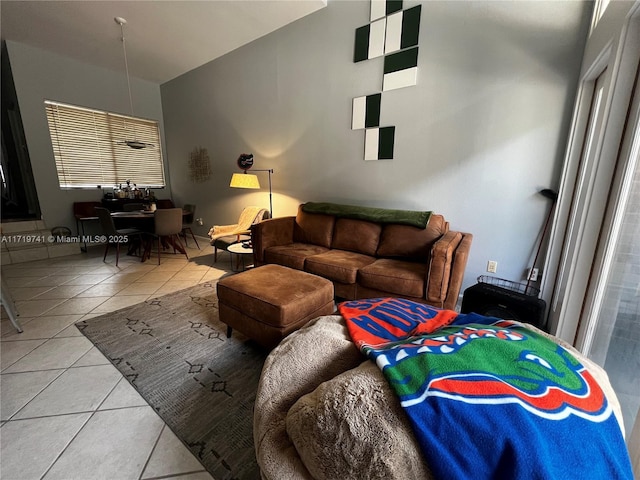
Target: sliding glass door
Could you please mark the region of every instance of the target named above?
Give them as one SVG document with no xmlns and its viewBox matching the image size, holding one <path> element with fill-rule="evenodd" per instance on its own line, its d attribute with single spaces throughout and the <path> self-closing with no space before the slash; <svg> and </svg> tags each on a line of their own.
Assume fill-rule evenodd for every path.
<svg viewBox="0 0 640 480">
<path fill-rule="evenodd" d="M 605 368 L 622 406 L 627 438 L 630 434 L 640 406 L 640 158 L 640 75 L 639 71 L 621 146 L 617 172 L 613 184 L 607 214 L 599 240 L 599 247 L 594 264 L 599 268 L 593 268 L 585 305 L 589 307 L 583 311 L 578 332 L 578 342 L 590 358 Z"/>
</svg>

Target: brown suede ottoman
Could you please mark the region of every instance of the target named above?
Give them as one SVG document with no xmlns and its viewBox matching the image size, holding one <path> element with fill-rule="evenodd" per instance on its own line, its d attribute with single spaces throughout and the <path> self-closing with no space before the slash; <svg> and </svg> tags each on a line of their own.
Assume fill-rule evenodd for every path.
<svg viewBox="0 0 640 480">
<path fill-rule="evenodd" d="M 331 281 L 318 276 L 275 264 L 269 264 L 221 279 L 217 286 L 220 320 L 228 326 L 227 337 L 231 336 L 232 329 L 236 329 L 268 349 L 275 347 L 288 334 L 300 328 L 310 320 L 319 316 L 331 314 L 335 311 L 333 285 Z"/>
</svg>

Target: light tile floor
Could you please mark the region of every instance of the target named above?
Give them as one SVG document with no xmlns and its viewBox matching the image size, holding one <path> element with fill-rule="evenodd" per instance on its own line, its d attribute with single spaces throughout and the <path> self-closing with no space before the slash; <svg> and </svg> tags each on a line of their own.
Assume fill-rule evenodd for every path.
<svg viewBox="0 0 640 480">
<path fill-rule="evenodd" d="M 0 476 L 3 480 L 72 479 L 149 480 L 153 479 L 208 480 L 213 479 L 146 402 L 100 352 L 75 328 L 74 323 L 220 277 L 231 270 L 229 257 L 222 254 L 214 265 L 211 247 L 201 249 L 188 248 L 189 260 L 181 255 L 164 255 L 159 266 L 156 259 L 141 263 L 138 258 L 123 256 L 115 268 L 115 256 L 111 253 L 104 264 L 101 247 L 90 249 L 89 253 L 20 264 L 3 266 L 1 272 L 14 298 L 24 332 L 18 335 L 3 312 L 0 343 Z"/>
</svg>

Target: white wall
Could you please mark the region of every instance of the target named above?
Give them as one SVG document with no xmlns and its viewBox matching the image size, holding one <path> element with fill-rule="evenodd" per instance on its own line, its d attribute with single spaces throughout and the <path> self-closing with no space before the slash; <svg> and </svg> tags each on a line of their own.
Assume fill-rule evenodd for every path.
<svg viewBox="0 0 640 480">
<path fill-rule="evenodd" d="M 212 224 L 234 223 L 244 204 L 269 205 L 266 190 L 249 193 L 227 187 L 239 153 L 253 152 L 256 168 L 273 168 L 275 216 L 294 214 L 298 203 L 306 201 L 330 201 L 373 206 L 434 211 L 445 215 L 453 228 L 475 234 L 464 287 L 474 283 L 477 276 L 485 273 L 488 259 L 498 261 L 498 277 L 519 281 L 535 252 L 536 242 L 550 203 L 536 192 L 557 185 L 591 7 L 589 2 L 424 2 L 422 6 L 418 86 L 383 93 L 381 125 L 396 125 L 395 160 L 363 162 L 364 132 L 350 130 L 351 98 L 381 90 L 383 58 L 353 64 L 354 29 L 369 22 L 369 2 L 333 1 L 326 8 L 161 86 L 173 194 L 178 203 L 195 203 L 206 224 L 197 233 L 205 234 Z M 191 183 L 187 166 L 190 150 L 199 146 L 208 149 L 214 174 L 208 182 Z M 406 1 L 405 9 L 417 3 Z"/>
<path fill-rule="evenodd" d="M 72 204 L 76 201 L 99 201 L 102 196 L 101 190 L 62 190 L 59 186 L 45 111 L 44 100 L 50 100 L 124 114 L 131 114 L 125 74 L 89 65 L 16 42 L 7 41 L 7 47 L 16 89 L 17 96 L 43 219 L 47 227 L 66 226 L 75 231 L 75 222 L 72 211 Z M 158 120 L 162 137 L 164 129 L 159 85 L 131 77 L 135 116 Z M 170 196 L 168 187 L 166 197 Z"/>
</svg>

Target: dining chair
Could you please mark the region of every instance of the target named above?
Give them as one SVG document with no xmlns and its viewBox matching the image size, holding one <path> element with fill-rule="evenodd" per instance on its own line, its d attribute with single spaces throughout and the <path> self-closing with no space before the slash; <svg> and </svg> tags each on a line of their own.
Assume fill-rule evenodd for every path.
<svg viewBox="0 0 640 480">
<path fill-rule="evenodd" d="M 185 254 L 186 258 L 189 258 L 185 249 L 180 240 L 179 236 L 182 231 L 182 208 L 172 208 L 168 209 L 157 209 L 154 213 L 154 233 L 150 235 L 157 241 L 158 259 L 158 264 L 160 264 L 161 244 L 163 240 L 173 247 L 175 253 L 177 250 Z"/>
<path fill-rule="evenodd" d="M 111 243 L 116 243 L 116 265 L 118 267 L 120 243 L 126 239 L 129 241 L 131 236 L 137 236 L 140 246 L 142 243 L 142 231 L 134 228 L 130 228 L 116 229 L 111 213 L 108 209 L 101 207 L 95 207 L 95 212 L 97 213 L 101 226 L 103 235 L 107 237 L 106 246 L 103 261 L 106 261 L 106 257 Z"/>
<path fill-rule="evenodd" d="M 73 211 L 76 222 L 76 232 L 78 237 L 85 239 L 85 223 L 89 222 L 98 221 L 97 215 L 94 208 L 102 206 L 101 202 L 93 201 L 89 201 L 87 202 L 73 202 Z M 87 246 L 86 241 L 83 241 L 84 247 L 81 247 L 81 251 L 86 252 L 87 250 Z"/>
<path fill-rule="evenodd" d="M 142 203 L 125 203 L 127 204 L 123 204 L 123 211 L 128 212 L 144 210 L 144 204 Z"/>
<path fill-rule="evenodd" d="M 154 202 L 156 203 L 156 208 L 159 209 L 166 209 L 175 208 L 175 206 L 172 200 L 170 199 L 158 199 Z"/>
<path fill-rule="evenodd" d="M 188 231 L 191 235 L 198 249 L 200 249 L 199 245 L 195 236 L 191 228 L 192 223 L 193 225 L 195 215 L 196 205 L 190 204 L 185 204 L 182 210 L 189 213 L 183 214 L 182 225 L 182 231 L 181 233 L 185 240 L 185 245 L 187 245 L 187 238 L 186 234 Z"/>
</svg>

